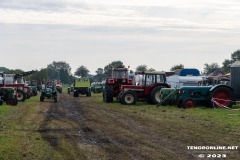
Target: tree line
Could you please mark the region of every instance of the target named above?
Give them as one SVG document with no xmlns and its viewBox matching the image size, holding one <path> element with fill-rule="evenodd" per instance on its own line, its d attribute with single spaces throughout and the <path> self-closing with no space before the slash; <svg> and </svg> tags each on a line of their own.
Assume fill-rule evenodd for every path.
<svg viewBox="0 0 240 160">
<path fill-rule="evenodd" d="M 34 74 L 24 77 L 27 80 L 37 80 L 39 84 L 41 82 L 44 80 L 46 81 L 51 80 L 61 80 L 62 83 L 67 84 L 72 84 L 74 80 L 75 76 L 84 77 L 88 77 L 93 81 L 99 82 L 111 76 L 111 72 L 112 68 L 117 67 L 126 67 L 128 66 L 124 66 L 123 62 L 119 61 L 114 61 L 106 65 L 102 68 L 98 68 L 95 72 L 97 74 L 93 75 L 89 75 L 89 71 L 86 66 L 81 65 L 81 66 L 77 68 L 73 75 L 72 76 L 71 69 L 71 68 L 69 64 L 63 61 L 54 61 L 50 64 L 48 64 L 46 68 L 43 68 L 39 70 L 36 70 L 35 74 Z M 216 70 L 216 69 L 220 69 L 223 73 L 228 73 L 229 71 L 229 66 L 234 62 L 237 60 L 240 60 L 240 50 L 237 50 L 231 54 L 231 59 L 225 59 L 221 66 L 218 64 L 214 62 L 210 64 L 205 63 L 204 65 L 204 69 L 202 74 L 206 75 Z M 12 74 L 12 73 L 16 74 L 24 72 L 23 70 L 19 69 L 9 69 L 5 67 L 0 67 L 0 72 L 3 72 L 7 74 Z M 137 66 L 135 71 L 155 71 L 155 69 L 153 68 L 148 68 L 148 66 L 144 64 Z M 184 69 L 184 65 L 180 63 L 180 64 L 172 66 L 170 70 L 170 71 L 174 71 L 178 69 Z M 130 70 L 130 74 L 131 73 L 135 72 L 132 70 Z"/>
</svg>

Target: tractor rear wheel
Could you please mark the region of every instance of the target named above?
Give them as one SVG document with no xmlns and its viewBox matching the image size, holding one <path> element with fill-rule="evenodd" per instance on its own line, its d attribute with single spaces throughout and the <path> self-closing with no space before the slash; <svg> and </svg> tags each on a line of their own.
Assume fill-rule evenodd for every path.
<svg viewBox="0 0 240 160">
<path fill-rule="evenodd" d="M 25 101 L 26 97 L 26 93 L 25 95 L 24 91 L 20 90 L 17 90 L 17 100 L 20 101 Z"/>
<path fill-rule="evenodd" d="M 105 102 L 108 102 L 106 103 L 111 102 L 113 101 L 114 87 L 113 85 L 106 85 L 105 88 L 105 92 L 104 97 L 105 95 L 104 99 L 105 97 Z"/>
<path fill-rule="evenodd" d="M 233 97 L 233 93 L 229 88 L 225 87 L 221 86 L 223 87 L 219 87 L 215 89 L 211 92 L 211 100 L 215 101 L 214 102 L 213 106 L 215 104 L 220 107 L 223 106 L 228 107 L 232 107 L 233 103 L 232 102 Z"/>
<path fill-rule="evenodd" d="M 137 100 L 137 97 L 135 92 L 131 91 L 128 91 L 124 93 L 123 94 L 121 98 L 120 102 L 125 105 L 135 105 Z"/>
<path fill-rule="evenodd" d="M 184 100 L 183 104 L 185 109 L 189 109 L 194 108 L 196 104 L 194 100 L 190 98 L 188 98 Z"/>
<path fill-rule="evenodd" d="M 16 104 L 15 100 L 12 98 L 8 99 L 7 98 L 6 104 L 11 106 L 15 106 Z"/>
<path fill-rule="evenodd" d="M 164 87 L 161 86 L 157 86 L 151 91 L 150 96 L 150 103 L 155 104 L 161 103 L 160 102 L 162 98 L 161 97 L 161 95 L 160 90 Z"/>
<path fill-rule="evenodd" d="M 32 92 L 32 96 L 37 96 L 37 94 L 38 94 L 36 90 L 33 90 Z"/>
<path fill-rule="evenodd" d="M 180 108 L 182 107 L 182 100 L 177 100 L 177 107 Z"/>
</svg>

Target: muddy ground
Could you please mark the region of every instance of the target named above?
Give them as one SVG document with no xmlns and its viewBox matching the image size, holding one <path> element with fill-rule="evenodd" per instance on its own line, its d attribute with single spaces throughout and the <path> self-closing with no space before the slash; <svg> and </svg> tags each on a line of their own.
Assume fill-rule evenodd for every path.
<svg viewBox="0 0 240 160">
<path fill-rule="evenodd" d="M 71 146 L 76 149 L 74 154 L 79 154 L 80 157 L 88 159 L 134 159 L 139 160 L 144 159 L 193 159 L 194 157 L 191 153 L 187 153 L 186 148 L 187 147 L 172 140 L 166 135 L 162 135 L 158 133 L 159 131 L 153 129 L 134 119 L 129 116 L 115 110 L 111 110 L 91 103 L 91 98 L 83 96 L 79 98 L 74 98 L 73 96 L 61 94 L 59 98 L 59 102 L 54 104 L 48 103 L 41 104 L 42 112 L 46 117 L 40 126 L 39 132 L 43 135 L 41 136 L 52 146 L 64 154 L 64 148 L 60 148 L 60 139 L 65 139 L 66 143 L 71 143 Z M 65 153 L 69 159 L 73 159 L 77 156 L 70 153 Z"/>
<path fill-rule="evenodd" d="M 198 157 L 200 152 L 191 151 L 186 148 L 190 145 L 196 145 L 200 146 L 205 144 L 210 139 L 215 141 L 207 144 L 218 145 L 229 145 L 223 141 L 219 137 L 225 135 L 225 131 L 220 132 L 215 130 L 211 123 L 206 123 L 196 126 L 197 120 L 183 115 L 170 118 L 166 116 L 161 117 L 154 115 L 150 115 L 145 110 L 141 110 L 127 109 L 132 106 L 124 106 L 123 109 L 113 106 L 118 104 L 112 104 L 106 107 L 103 102 L 97 102 L 102 100 L 98 97 L 91 97 L 81 96 L 77 98 L 64 93 L 58 95 L 58 102 L 54 103 L 50 100 L 34 103 L 34 108 L 29 112 L 29 107 L 23 107 L 16 118 L 17 123 L 21 124 L 18 128 L 27 136 L 35 138 L 22 139 L 21 150 L 23 159 L 68 159 L 70 160 L 79 159 L 122 160 L 128 159 L 133 160 L 182 160 L 203 159 Z M 39 140 L 43 145 L 42 149 L 37 147 L 37 151 L 33 153 L 29 151 L 35 141 L 39 141 L 35 144 L 40 145 Z M 189 119 L 194 121 L 185 125 L 196 129 L 188 131 L 188 128 L 181 127 L 183 121 L 189 121 Z M 238 133 L 231 135 L 229 142 L 234 142 L 232 139 L 240 138 Z M 201 131 L 205 134 L 209 134 L 209 138 L 195 138 L 201 136 Z M 238 151 L 230 154 L 234 159 L 240 155 Z M 174 118 L 177 120 L 172 125 L 169 120 Z M 165 114 L 166 110 L 159 110 L 160 114 Z M 41 135 L 37 138 L 35 134 Z M 217 152 L 221 154 L 226 152 Z M 202 131 L 204 129 L 207 131 Z"/>
</svg>

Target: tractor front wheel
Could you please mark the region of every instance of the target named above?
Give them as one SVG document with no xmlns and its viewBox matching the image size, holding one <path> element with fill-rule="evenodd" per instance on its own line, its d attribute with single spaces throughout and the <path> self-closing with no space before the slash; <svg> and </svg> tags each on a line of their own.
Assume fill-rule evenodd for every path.
<svg viewBox="0 0 240 160">
<path fill-rule="evenodd" d="M 13 98 L 9 99 L 7 99 L 6 104 L 11 106 L 15 106 L 17 104 Z"/>
<path fill-rule="evenodd" d="M 184 107 L 184 108 L 189 109 L 194 108 L 196 104 L 194 100 L 190 98 L 186 99 L 185 99 L 183 103 Z"/>
<path fill-rule="evenodd" d="M 109 103 L 107 102 L 112 102 L 113 101 L 114 87 L 113 85 L 106 85 L 105 88 L 105 92 L 104 94 L 105 102 Z"/>
<path fill-rule="evenodd" d="M 24 91 L 20 90 L 17 90 L 17 100 L 20 101 L 25 101 L 26 97 L 26 93 L 25 95 Z"/>
<path fill-rule="evenodd" d="M 73 96 L 75 97 L 79 97 L 78 91 L 74 91 Z"/>
<path fill-rule="evenodd" d="M 131 91 L 128 91 L 124 93 L 123 94 L 121 98 L 120 102 L 125 105 L 135 105 L 137 100 L 137 97 L 135 93 Z"/>
</svg>

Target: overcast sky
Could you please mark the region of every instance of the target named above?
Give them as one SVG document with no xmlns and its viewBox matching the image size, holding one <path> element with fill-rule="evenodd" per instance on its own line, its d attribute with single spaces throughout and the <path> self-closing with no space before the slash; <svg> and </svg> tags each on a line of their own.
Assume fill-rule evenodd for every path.
<svg viewBox="0 0 240 160">
<path fill-rule="evenodd" d="M 138 65 L 145 64 L 150 68 L 167 71 L 174 65 L 182 63 L 186 68 L 196 68 L 202 71 L 205 63 L 217 62 L 220 66 L 225 59 L 230 59 L 231 53 L 240 48 L 240 0 L 234 0 L 152 0 L 70 0 L 0 0 L 0 65 L 12 69 L 18 69 L 28 70 L 45 68 L 46 66 L 54 61 L 66 61 L 72 68 L 73 73 L 79 66 L 84 65 L 93 73 L 100 67 L 102 68 L 109 63 L 113 61 L 121 60 L 127 67 L 129 64 L 133 71 Z"/>
</svg>

